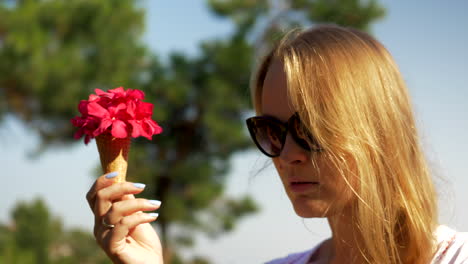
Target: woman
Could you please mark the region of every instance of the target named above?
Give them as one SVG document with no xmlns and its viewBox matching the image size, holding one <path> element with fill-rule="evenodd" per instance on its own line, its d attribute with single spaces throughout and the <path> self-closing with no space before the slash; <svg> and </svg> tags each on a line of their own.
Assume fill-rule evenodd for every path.
<svg viewBox="0 0 468 264">
<path fill-rule="evenodd" d="M 290 34 L 274 47 L 261 63 L 253 82 L 252 91 L 257 116 L 248 119 L 247 124 L 253 140 L 262 152 L 272 159 L 295 211 L 300 217 L 327 217 L 333 236 L 312 249 L 275 260 L 269 263 L 459 263 L 468 262 L 468 236 L 438 225 L 437 216 L 436 195 L 427 163 L 421 148 L 406 87 L 391 56 L 382 45 L 368 35 L 356 30 L 334 26 L 321 26 L 304 32 Z M 112 184 L 112 174 L 98 179 L 88 194 L 88 200 L 96 217 L 95 232 L 96 239 L 115 263 L 162 263 L 161 247 L 157 236 L 148 223 L 157 217 L 140 212 L 158 209 L 158 202 L 135 199 L 132 195 L 141 192 L 140 186 L 129 183 Z M 121 201 L 112 203 L 122 197 Z"/>
</svg>

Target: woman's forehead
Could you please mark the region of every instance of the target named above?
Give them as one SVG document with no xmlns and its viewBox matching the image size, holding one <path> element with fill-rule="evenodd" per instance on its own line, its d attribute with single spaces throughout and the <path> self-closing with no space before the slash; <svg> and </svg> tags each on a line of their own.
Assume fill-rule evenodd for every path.
<svg viewBox="0 0 468 264">
<path fill-rule="evenodd" d="M 263 83 L 262 96 L 262 113 L 268 115 L 274 116 L 279 119 L 283 121 L 287 120 L 294 112 L 289 99 L 287 85 L 286 74 L 285 74 L 282 62 L 274 60 L 269 67 Z"/>
</svg>

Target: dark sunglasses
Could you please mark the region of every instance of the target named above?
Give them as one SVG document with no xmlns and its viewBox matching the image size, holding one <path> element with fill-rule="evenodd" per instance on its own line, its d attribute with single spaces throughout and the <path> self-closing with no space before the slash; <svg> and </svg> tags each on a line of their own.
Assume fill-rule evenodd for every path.
<svg viewBox="0 0 468 264">
<path fill-rule="evenodd" d="M 270 157 L 278 157 L 283 149 L 288 131 L 291 133 L 292 137 L 299 146 L 308 151 L 315 152 L 319 152 L 323 150 L 312 135 L 303 125 L 300 121 L 298 113 L 294 113 L 285 124 L 278 119 L 268 116 L 257 116 L 249 118 L 246 121 L 248 129 L 253 140 L 259 149 L 266 155 Z"/>
</svg>

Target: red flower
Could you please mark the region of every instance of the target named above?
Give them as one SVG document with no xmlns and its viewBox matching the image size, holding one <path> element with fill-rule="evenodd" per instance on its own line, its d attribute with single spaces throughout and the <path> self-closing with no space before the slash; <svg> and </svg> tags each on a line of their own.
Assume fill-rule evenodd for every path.
<svg viewBox="0 0 468 264">
<path fill-rule="evenodd" d="M 113 89 L 111 89 L 106 92 L 99 89 L 95 89 L 95 94 L 91 94 L 88 99 L 80 101 L 78 108 L 81 115 L 74 118 L 71 121 L 74 126 L 79 128 L 74 137 L 78 139 L 85 135 L 85 144 L 89 143 L 90 139 L 109 132 L 113 137 L 120 138 L 143 136 L 151 140 L 153 135 L 161 133 L 162 129 L 156 122 L 152 120 L 153 104 L 149 103 L 143 102 L 144 94 L 141 90 L 133 89 L 124 90 L 123 86 Z"/>
<path fill-rule="evenodd" d="M 150 140 L 153 134 L 158 134 L 162 132 L 162 128 L 155 122 L 150 118 L 153 110 L 153 106 L 152 104 L 139 101 L 134 102 L 130 102 L 127 107 L 127 112 L 134 118 L 128 121 L 132 127 L 132 137 L 144 136 Z"/>
</svg>

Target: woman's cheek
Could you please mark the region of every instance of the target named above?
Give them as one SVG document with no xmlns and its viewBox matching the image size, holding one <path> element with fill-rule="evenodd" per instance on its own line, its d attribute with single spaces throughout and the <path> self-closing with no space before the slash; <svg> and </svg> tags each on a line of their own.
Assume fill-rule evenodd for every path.
<svg viewBox="0 0 468 264">
<path fill-rule="evenodd" d="M 282 168 L 281 164 L 279 160 L 279 158 L 272 158 L 272 160 L 277 171 L 280 172 L 278 171 L 282 170 Z"/>
</svg>

